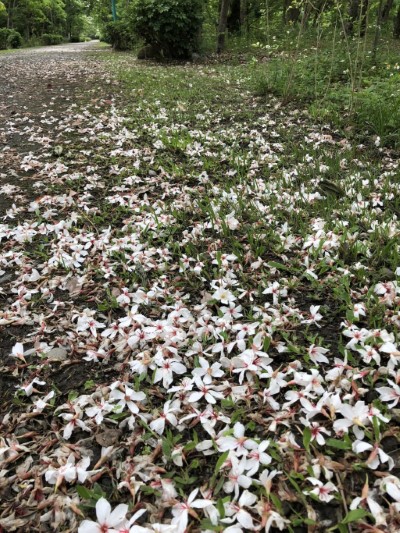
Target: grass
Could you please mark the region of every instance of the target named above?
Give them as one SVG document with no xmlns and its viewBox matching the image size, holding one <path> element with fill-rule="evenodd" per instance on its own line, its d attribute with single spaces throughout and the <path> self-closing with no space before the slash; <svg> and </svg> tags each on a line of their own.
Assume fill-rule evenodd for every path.
<svg viewBox="0 0 400 533">
<path fill-rule="evenodd" d="M 306 35 L 294 46 L 285 49 L 285 44 L 276 44 L 267 63 L 259 65 L 255 57 L 253 64 L 253 86 L 256 94 L 274 94 L 286 102 L 298 102 L 309 107 L 312 117 L 331 123 L 343 132 L 351 130 L 364 140 L 370 135 L 380 136 L 382 144 L 398 148 L 400 140 L 400 68 L 398 59 L 400 44 L 392 39 L 382 40 L 375 59 L 371 51 L 372 45 L 371 40 L 361 41 L 354 39 L 349 42 L 341 40 L 336 36 L 329 33 L 321 36 L 319 41 L 310 42 L 310 37 Z"/>
<path fill-rule="evenodd" d="M 239 504 L 245 532 L 270 523 L 287 531 L 365 531 L 374 527 L 398 528 L 399 517 L 386 485 L 397 483 L 399 431 L 382 389 L 397 380 L 399 230 L 398 162 L 394 152 L 348 137 L 315 121 L 306 107 L 319 87 L 302 101 L 253 94 L 256 76 L 270 74 L 277 64 L 157 64 L 136 62 L 131 54 L 104 54 L 102 96 L 77 111 L 80 129 L 59 130 L 56 144 L 69 146 L 58 158 L 69 167 L 61 177 L 48 177 L 48 166 L 43 170 L 48 196 L 41 196 L 32 210 L 26 197 L 21 200 L 19 219 L 6 220 L 3 263 L 18 276 L 4 291 L 6 319 L 21 320 L 18 309 L 33 331 L 18 340 L 34 344 L 41 357 L 29 353 L 29 366 L 7 357 L 5 365 L 21 386 L 36 378 L 44 379 L 43 389 L 53 389 L 54 397 L 32 421 L 19 428 L 21 409 L 32 415 L 32 402 L 43 396 L 37 391 L 28 397 L 21 388 L 14 399 L 13 424 L 31 440 L 4 473 L 14 482 L 14 471 L 29 453 L 47 494 L 66 506 L 72 497 L 76 511 L 61 516 L 62 528 L 76 530 L 82 517 L 95 519 L 95 502 L 127 503 L 130 512 L 147 509 L 139 524 L 169 523 L 188 507 L 182 504 L 194 490 L 201 489 L 194 497 L 213 501 L 206 507 L 194 504 L 188 517 L 193 531 L 224 531 Z M 80 482 L 64 478 L 61 470 L 72 449 L 78 462 L 90 454 L 93 472 Z M 71 360 L 55 370 L 46 361 L 46 350 L 53 345 L 65 346 Z M 194 379 L 207 363 L 214 403 Z M 266 454 L 253 473 L 247 462 L 254 447 Z M 170 382 L 159 374 L 165 363 L 176 366 Z M 370 513 L 365 494 L 382 508 L 382 513 Z M 33 508 L 30 529 L 39 528 L 40 511 Z M 361 402 L 369 414 L 345 415 Z M 59 471 L 55 491 L 45 473 Z M 54 161 L 55 155 L 45 148 L 39 159 Z M 96 335 L 89 328 L 89 320 L 98 321 Z M 89 410 L 103 409 L 100 422 Z M 191 389 L 185 391 L 183 377 L 191 380 Z M 347 430 L 339 430 L 339 424 L 350 420 Z M 133 392 L 142 398 L 128 403 Z M 310 60 L 305 54 L 301 74 Z M 349 344 L 355 331 L 361 338 Z M 397 464 L 389 470 L 389 455 Z M 204 396 L 189 400 L 194 391 Z M 327 493 L 318 492 L 319 482 Z M 94 353 L 92 361 L 81 361 Z"/>
</svg>

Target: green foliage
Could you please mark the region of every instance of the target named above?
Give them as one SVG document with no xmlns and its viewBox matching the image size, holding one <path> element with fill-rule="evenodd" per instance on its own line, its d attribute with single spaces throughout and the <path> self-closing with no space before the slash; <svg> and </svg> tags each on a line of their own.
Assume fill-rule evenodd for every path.
<svg viewBox="0 0 400 533">
<path fill-rule="evenodd" d="M 20 33 L 14 30 L 5 28 L 0 28 L 0 49 L 19 48 L 22 46 L 23 42 L 22 37 Z"/>
<path fill-rule="evenodd" d="M 284 103 L 299 102 L 304 105 L 308 104 L 311 115 L 316 119 L 328 121 L 340 128 L 361 136 L 363 141 L 374 135 L 379 136 L 383 145 L 394 146 L 398 145 L 400 137 L 400 70 L 398 63 L 396 50 L 388 51 L 381 50 L 381 61 L 376 63 L 368 50 L 362 54 L 356 46 L 349 49 L 345 43 L 333 43 L 329 40 L 333 37 L 328 34 L 324 40 L 319 43 L 319 48 L 307 46 L 306 42 L 299 43 L 298 50 L 291 53 L 278 51 L 277 57 L 272 57 L 267 63 L 260 65 L 255 57 L 251 64 L 251 82 L 254 92 L 259 95 L 272 94 L 282 99 Z"/>
<path fill-rule="evenodd" d="M 137 40 L 134 34 L 132 27 L 128 22 L 120 20 L 110 22 L 105 26 L 103 38 L 104 41 L 112 45 L 115 50 L 119 50 L 121 51 L 134 49 L 133 48 Z"/>
<path fill-rule="evenodd" d="M 204 2 L 200 0 L 137 0 L 133 7 L 132 17 L 134 30 L 146 43 L 158 49 L 165 58 L 185 59 L 190 57 L 192 53 L 198 50 L 203 16 L 203 8 Z"/>
<path fill-rule="evenodd" d="M 56 45 L 61 44 L 64 40 L 63 36 L 59 34 L 43 34 L 41 38 L 43 43 L 43 45 Z"/>
</svg>

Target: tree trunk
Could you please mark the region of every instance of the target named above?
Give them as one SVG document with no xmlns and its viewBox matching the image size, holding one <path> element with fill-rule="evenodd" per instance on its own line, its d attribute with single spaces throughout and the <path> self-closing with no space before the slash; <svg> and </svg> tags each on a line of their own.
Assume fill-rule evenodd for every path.
<svg viewBox="0 0 400 533">
<path fill-rule="evenodd" d="M 393 34 L 394 38 L 399 39 L 400 39 L 400 7 L 398 7 L 394 22 L 394 27 Z"/>
<path fill-rule="evenodd" d="M 390 12 L 393 6 L 394 0 L 387 0 L 383 7 L 382 14 L 382 22 L 385 23 L 389 20 L 389 18 Z"/>
<path fill-rule="evenodd" d="M 301 12 L 297 4 L 291 0 L 286 0 L 285 3 L 285 23 L 290 23 L 295 24 L 299 22 Z"/>
<path fill-rule="evenodd" d="M 379 41 L 381 32 L 382 21 L 383 11 L 384 6 L 383 5 L 383 0 L 379 0 L 379 3 L 377 17 L 377 23 L 376 25 L 374 38 L 373 45 L 372 58 L 373 56 L 373 62 L 376 63 L 376 58 Z"/>
<path fill-rule="evenodd" d="M 225 46 L 225 40 L 227 27 L 227 23 L 230 0 L 221 0 L 221 7 L 218 27 L 217 44 L 217 53 L 220 54 L 224 50 Z"/>
<path fill-rule="evenodd" d="M 241 33 L 243 34 L 246 27 L 247 13 L 248 6 L 247 5 L 247 0 L 241 0 L 240 3 L 240 23 Z"/>
<path fill-rule="evenodd" d="M 360 36 L 363 37 L 365 36 L 367 24 L 367 17 L 369 5 L 369 0 L 361 0 L 360 21 Z"/>
<path fill-rule="evenodd" d="M 364 37 L 366 32 L 367 18 L 368 9 L 369 5 L 369 0 L 350 0 L 349 9 L 349 18 L 346 30 L 349 35 L 354 35 L 354 27 L 357 22 L 359 22 L 359 33 L 360 37 Z"/>
<path fill-rule="evenodd" d="M 356 23 L 358 19 L 359 15 L 359 9 L 360 7 L 359 0 L 350 0 L 349 9 L 349 19 L 347 25 L 347 32 L 349 35 L 353 35 L 354 31 L 354 26 Z"/>
</svg>

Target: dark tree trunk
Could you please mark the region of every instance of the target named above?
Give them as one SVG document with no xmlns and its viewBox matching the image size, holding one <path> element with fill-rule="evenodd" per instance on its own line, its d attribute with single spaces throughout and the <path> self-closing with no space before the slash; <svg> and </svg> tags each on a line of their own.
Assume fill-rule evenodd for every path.
<svg viewBox="0 0 400 533">
<path fill-rule="evenodd" d="M 369 0 L 350 0 L 349 9 L 349 18 L 346 30 L 349 35 L 354 35 L 354 27 L 356 23 L 360 23 L 359 33 L 362 38 L 365 34 L 366 30 L 367 16 L 369 4 Z"/>
<path fill-rule="evenodd" d="M 397 10 L 397 11 L 394 22 L 394 27 L 393 34 L 394 38 L 399 39 L 400 39 L 400 6 Z"/>
<path fill-rule="evenodd" d="M 234 32 L 239 32 L 240 30 L 241 4 L 241 0 L 230 0 L 230 8 L 228 12 L 227 26 L 229 31 Z"/>
<path fill-rule="evenodd" d="M 247 0 L 240 0 L 240 22 L 241 34 L 245 33 L 245 29 L 247 33 L 247 25 L 246 27 L 247 21 L 248 7 Z"/>
<path fill-rule="evenodd" d="M 221 53 L 225 47 L 225 40 L 227 27 L 227 23 L 230 1 L 231 0 L 222 0 L 221 5 L 219 21 L 218 27 L 217 44 L 217 54 Z"/>
<path fill-rule="evenodd" d="M 385 23 L 389 20 L 389 16 L 392 8 L 393 6 L 394 0 L 387 0 L 383 6 L 381 18 L 383 23 Z"/>
<path fill-rule="evenodd" d="M 303 12 L 301 23 L 302 28 L 304 29 L 308 26 L 308 22 L 313 8 L 313 5 L 308 1 L 307 1 L 304 3 Z"/>
<path fill-rule="evenodd" d="M 382 21 L 383 7 L 383 0 L 379 0 L 379 3 L 377 17 L 377 23 L 376 25 L 374 38 L 373 45 L 373 49 L 372 53 L 373 61 L 375 64 L 377 53 L 378 47 L 381 31 Z"/>
<path fill-rule="evenodd" d="M 290 0 L 285 0 L 284 6 L 285 10 L 284 15 L 284 22 L 287 23 L 291 23 L 295 24 L 299 22 L 301 12 L 298 6 Z"/>
<path fill-rule="evenodd" d="M 354 31 L 354 26 L 356 23 L 358 19 L 359 13 L 359 0 L 350 0 L 349 9 L 349 19 L 347 25 L 347 32 L 349 35 L 353 35 Z"/>
<path fill-rule="evenodd" d="M 360 36 L 363 37 L 365 36 L 367 24 L 367 19 L 369 4 L 369 0 L 361 0 L 360 22 Z"/>
</svg>

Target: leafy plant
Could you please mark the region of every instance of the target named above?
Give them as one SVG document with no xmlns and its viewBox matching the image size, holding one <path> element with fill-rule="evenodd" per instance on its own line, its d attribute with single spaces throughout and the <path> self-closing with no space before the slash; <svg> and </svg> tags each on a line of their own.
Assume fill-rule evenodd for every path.
<svg viewBox="0 0 400 533">
<path fill-rule="evenodd" d="M 12 29 L 4 28 L 0 28 L 0 49 L 6 49 L 11 48 L 15 49 L 21 47 L 23 43 L 22 37 L 20 33 Z"/>
<path fill-rule="evenodd" d="M 203 17 L 203 2 L 199 0 L 142 0 L 136 2 L 133 7 L 132 18 L 135 31 L 146 43 L 158 49 L 163 57 L 181 59 L 189 58 L 199 47 L 199 40 Z"/>
<path fill-rule="evenodd" d="M 108 23 L 105 27 L 103 39 L 106 42 L 112 45 L 114 49 L 119 51 L 130 50 L 133 48 L 137 41 L 131 25 L 128 21 L 117 20 L 119 21 L 113 21 Z"/>
<path fill-rule="evenodd" d="M 43 34 L 42 37 L 42 41 L 44 45 L 56 45 L 61 44 L 64 40 L 63 36 L 59 34 Z"/>
</svg>

